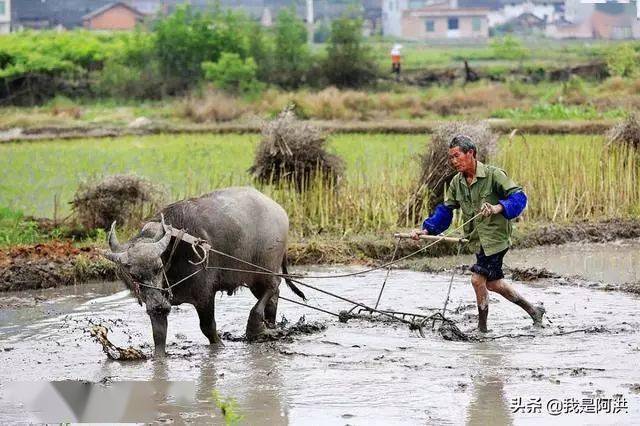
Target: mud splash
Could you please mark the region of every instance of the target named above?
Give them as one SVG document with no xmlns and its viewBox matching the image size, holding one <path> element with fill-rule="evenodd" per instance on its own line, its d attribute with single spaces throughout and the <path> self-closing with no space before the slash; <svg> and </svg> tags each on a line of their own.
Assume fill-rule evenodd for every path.
<svg viewBox="0 0 640 426">
<path fill-rule="evenodd" d="M 551 279 L 515 284 L 522 295 L 534 302 L 543 301 L 551 321 L 545 329 L 534 329 L 524 311 L 493 295 L 490 299 L 489 340 L 481 342 L 446 341 L 437 330 L 425 333 L 425 339 L 404 324 L 351 321 L 345 324 L 319 313 L 281 300 L 279 313 L 290 318 L 305 316 L 307 324 L 320 320 L 328 328 L 314 333 L 297 335 L 290 341 L 255 343 L 227 341 L 224 347 L 210 347 L 200 331 L 196 311 L 189 306 L 174 307 L 169 317 L 168 358 L 126 363 L 110 361 L 86 331 L 91 322 L 108 325 L 110 339 L 115 345 L 148 348 L 152 339 L 148 316 L 119 284 L 110 283 L 39 291 L 48 298 L 38 303 L 0 309 L 0 359 L 6 368 L 0 369 L 0 419 L 3 423 L 45 421 L 43 412 L 29 409 L 27 393 L 20 393 L 18 383 L 28 383 L 27 389 L 38 389 L 39 384 L 80 380 L 104 391 L 100 396 L 121 392 L 125 383 L 146 383 L 144 390 L 128 392 L 128 401 L 144 401 L 144 410 L 115 411 L 89 416 L 90 409 L 84 410 L 86 422 L 222 422 L 213 397 L 213 389 L 237 402 L 237 409 L 248 424 L 351 424 L 504 423 L 549 422 L 556 418 L 545 409 L 549 400 L 613 399 L 618 394 L 627 402 L 627 409 L 617 413 L 563 414 L 563 422 L 609 424 L 640 423 L 640 396 L 634 386 L 640 382 L 638 297 L 629 294 L 595 291 L 587 287 L 554 285 Z M 449 282 L 449 276 L 401 270 L 391 272 L 380 307 L 429 315 L 442 309 Z M 367 304 L 374 304 L 385 272 L 330 281 L 310 280 L 311 284 Z M 219 329 L 240 336 L 255 298 L 247 291 L 234 296 L 216 298 L 216 317 Z M 464 334 L 472 335 L 476 320 L 473 292 L 466 276 L 455 277 L 447 314 Z M 348 310 L 348 305 L 314 293 L 308 303 L 335 311 Z M 540 413 L 513 412 L 513 402 L 539 399 L 543 404 Z M 172 390 L 175 383 L 191 383 L 192 397 L 181 399 Z M 345 272 L 345 268 L 322 268 L 312 272 L 326 274 Z M 0 298 L 25 298 L 34 296 L 6 292 Z M 533 337 L 497 338 L 503 335 L 529 335 Z M 50 416 L 47 421 L 64 421 Z"/>
</svg>

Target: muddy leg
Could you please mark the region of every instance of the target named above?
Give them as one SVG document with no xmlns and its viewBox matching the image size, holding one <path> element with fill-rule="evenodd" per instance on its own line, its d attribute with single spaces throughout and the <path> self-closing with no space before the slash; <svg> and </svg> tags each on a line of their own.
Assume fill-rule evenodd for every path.
<svg viewBox="0 0 640 426">
<path fill-rule="evenodd" d="M 154 344 L 155 348 L 154 353 L 156 357 L 164 357 L 166 354 L 165 350 L 167 331 L 167 314 L 154 313 L 150 313 L 149 316 L 151 321 Z"/>
<path fill-rule="evenodd" d="M 215 303 L 213 297 L 210 302 L 196 307 L 199 318 L 201 331 L 208 339 L 211 345 L 221 343 L 220 337 L 217 332 L 217 329 L 215 319 Z"/>
<path fill-rule="evenodd" d="M 266 325 L 270 328 L 275 328 L 277 312 L 279 292 L 279 289 L 277 289 L 274 294 L 269 300 L 266 305 L 265 310 L 265 319 Z"/>
<path fill-rule="evenodd" d="M 473 272 L 471 280 L 476 296 L 479 317 L 478 324 L 478 330 L 481 332 L 487 332 L 488 304 L 488 293 L 487 288 L 486 277 Z"/>
<path fill-rule="evenodd" d="M 486 283 L 487 288 L 491 291 L 498 293 L 511 302 L 519 306 L 529 314 L 533 320 L 535 325 L 540 325 L 545 311 L 544 307 L 541 306 L 535 307 L 525 299 L 517 293 L 513 286 L 512 286 L 501 279 L 499 280 L 491 281 Z"/>
<path fill-rule="evenodd" d="M 274 295 L 276 290 L 272 288 L 267 288 L 264 292 L 256 304 L 251 310 L 248 321 L 246 331 L 246 337 L 250 340 L 254 339 L 266 333 L 265 318 L 265 309 L 267 304 Z"/>
</svg>

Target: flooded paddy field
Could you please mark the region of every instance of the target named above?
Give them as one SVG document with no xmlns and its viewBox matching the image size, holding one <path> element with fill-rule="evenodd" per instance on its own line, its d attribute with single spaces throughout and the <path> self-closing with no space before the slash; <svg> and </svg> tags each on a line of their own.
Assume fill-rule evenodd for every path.
<svg viewBox="0 0 640 426">
<path fill-rule="evenodd" d="M 223 348 L 211 348 L 199 330 L 196 311 L 189 305 L 174 307 L 169 317 L 168 358 L 133 362 L 110 361 L 89 334 L 91 324 L 101 323 L 109 327 L 111 341 L 119 346 L 135 346 L 150 355 L 152 339 L 148 315 L 119 283 L 99 283 L 33 293 L 3 294 L 0 298 L 0 414 L 1 423 L 24 421 L 223 422 L 215 403 L 214 390 L 221 399 L 232 398 L 245 424 L 525 424 L 542 421 L 568 424 L 637 424 L 640 420 L 640 320 L 637 315 L 639 296 L 557 284 L 548 280 L 515 284 L 520 293 L 533 302 L 544 302 L 549 320 L 543 329 L 532 328 L 530 319 L 519 308 L 491 294 L 488 339 L 481 342 L 451 342 L 427 327 L 424 339 L 405 325 L 351 319 L 345 324 L 328 315 L 281 300 L 278 314 L 294 322 L 304 315 L 307 322 L 321 321 L 327 329 L 281 341 L 251 344 L 227 339 Z M 451 276 L 398 270 L 391 272 L 380 307 L 427 314 L 441 310 Z M 308 283 L 373 306 L 386 271 L 379 271 L 365 275 L 333 280 L 308 279 Z M 219 331 L 242 336 L 254 297 L 247 291 L 216 298 L 216 315 Z M 475 298 L 467 276 L 455 276 L 447 314 L 464 332 L 472 332 L 476 322 Z M 350 308 L 348 304 L 306 289 L 311 304 L 336 312 Z M 322 268 L 307 270 L 316 275 L 355 271 L 359 268 Z M 295 297 L 282 285 L 282 296 Z M 518 257 L 516 252 L 506 258 L 508 262 Z"/>
</svg>

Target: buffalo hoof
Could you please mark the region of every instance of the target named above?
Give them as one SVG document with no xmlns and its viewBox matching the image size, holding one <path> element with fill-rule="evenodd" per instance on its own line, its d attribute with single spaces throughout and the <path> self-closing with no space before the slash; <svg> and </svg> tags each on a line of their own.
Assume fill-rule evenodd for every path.
<svg viewBox="0 0 640 426">
<path fill-rule="evenodd" d="M 246 338 L 249 342 L 261 342 L 278 340 L 282 336 L 278 331 L 264 328 L 261 332 L 257 333 L 250 333 L 252 334 L 247 333 Z"/>
</svg>

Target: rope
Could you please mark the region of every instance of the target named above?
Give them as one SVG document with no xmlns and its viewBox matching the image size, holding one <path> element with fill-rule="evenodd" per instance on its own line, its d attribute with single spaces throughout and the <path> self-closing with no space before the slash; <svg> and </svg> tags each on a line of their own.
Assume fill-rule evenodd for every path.
<svg viewBox="0 0 640 426">
<path fill-rule="evenodd" d="M 474 216 L 459 226 L 440 236 L 440 238 L 425 246 L 396 260 L 374 267 L 360 271 L 349 273 L 334 275 L 326 275 L 314 276 L 294 274 L 287 274 L 277 273 L 260 266 L 212 248 L 209 248 L 210 251 L 264 271 L 265 272 L 222 267 L 206 267 L 209 269 L 215 269 L 239 272 L 243 272 L 261 275 L 269 275 L 292 279 L 296 278 L 319 279 L 325 279 L 344 278 L 354 276 L 361 275 L 378 270 L 387 268 L 422 252 L 433 246 L 449 236 L 454 232 L 462 228 L 467 224 L 483 214 L 479 213 Z"/>
<path fill-rule="evenodd" d="M 383 292 L 392 268 L 389 265 L 389 267 L 386 274 L 375 305 L 376 306 L 373 307 L 377 309 L 378 306 Z M 398 238 L 395 246 L 391 261 L 393 262 L 395 259 L 396 254 L 399 246 L 400 240 L 400 238 Z"/>
</svg>

